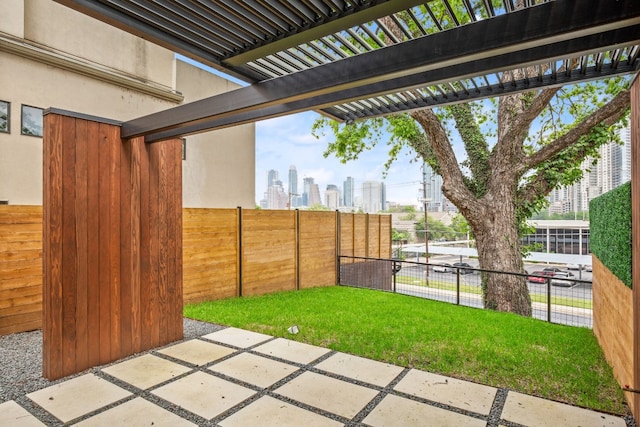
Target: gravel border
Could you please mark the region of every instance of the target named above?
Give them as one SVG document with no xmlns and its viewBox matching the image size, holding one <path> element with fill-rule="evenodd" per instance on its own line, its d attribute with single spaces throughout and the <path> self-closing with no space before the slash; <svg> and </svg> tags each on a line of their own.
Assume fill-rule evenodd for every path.
<svg viewBox="0 0 640 427">
<path fill-rule="evenodd" d="M 0 403 L 12 400 L 17 400 L 27 394 L 69 379 L 96 370 L 102 366 L 94 368 L 54 381 L 50 381 L 42 377 L 42 330 L 0 336 Z M 223 329 L 223 326 L 184 318 L 183 322 L 184 340 L 195 338 Z"/>
</svg>

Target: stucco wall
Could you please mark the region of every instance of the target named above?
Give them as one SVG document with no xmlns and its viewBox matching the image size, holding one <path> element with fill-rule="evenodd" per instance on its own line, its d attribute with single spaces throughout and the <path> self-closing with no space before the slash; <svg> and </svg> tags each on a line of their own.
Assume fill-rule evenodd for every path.
<svg viewBox="0 0 640 427">
<path fill-rule="evenodd" d="M 48 0 L 8 0 L 10 12 L 0 20 L 0 61 L 2 68 L 0 75 L 0 100 L 11 102 L 10 133 L 0 133 L 0 200 L 8 200 L 10 204 L 37 205 L 42 204 L 42 138 L 21 135 L 21 105 L 45 108 L 53 107 L 115 120 L 124 121 L 176 106 L 182 103 L 234 89 L 236 85 L 222 78 L 175 59 L 173 53 Z M 254 207 L 254 164 L 254 124 L 188 137 L 187 160 L 183 162 L 184 207 Z"/>
</svg>

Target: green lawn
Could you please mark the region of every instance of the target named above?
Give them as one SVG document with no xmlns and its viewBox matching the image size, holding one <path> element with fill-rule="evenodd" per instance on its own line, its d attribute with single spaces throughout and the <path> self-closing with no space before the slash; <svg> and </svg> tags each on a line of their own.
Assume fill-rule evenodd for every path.
<svg viewBox="0 0 640 427">
<path fill-rule="evenodd" d="M 505 313 L 470 308 L 413 297 L 370 290 L 334 286 L 300 291 L 285 292 L 257 297 L 236 298 L 185 306 L 185 317 L 266 333 L 402 366 L 412 367 L 604 411 L 620 414 L 627 413 L 624 399 L 591 329 L 557 325 Z M 296 323 L 301 331 L 296 335 L 289 334 L 286 329 Z"/>
</svg>

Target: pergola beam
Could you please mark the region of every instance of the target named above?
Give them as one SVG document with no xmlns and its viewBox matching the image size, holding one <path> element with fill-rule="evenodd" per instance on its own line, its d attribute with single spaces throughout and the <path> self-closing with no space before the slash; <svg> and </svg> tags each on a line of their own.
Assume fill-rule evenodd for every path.
<svg viewBox="0 0 640 427">
<path fill-rule="evenodd" d="M 376 88 L 377 93 L 389 93 L 395 90 L 413 88 L 430 81 L 428 77 L 419 82 L 419 75 L 439 72 L 451 79 L 450 68 L 471 67 L 478 61 L 484 62 L 487 70 L 507 69 L 510 56 L 518 56 L 517 52 L 531 52 L 539 49 L 548 50 L 546 58 L 556 58 L 602 47 L 600 39 L 634 31 L 638 35 L 636 26 L 640 24 L 640 3 L 635 0 L 620 0 L 612 8 L 610 2 L 599 0 L 553 1 L 552 2 L 417 39 L 412 40 L 282 77 L 264 81 L 246 87 L 129 121 L 123 124 L 122 135 L 126 138 L 163 133 L 174 130 L 176 135 L 183 135 L 184 129 L 237 115 L 244 116 L 260 109 L 289 104 L 299 105 L 306 99 L 310 100 L 306 109 L 317 108 L 311 104 L 338 92 L 366 88 L 363 92 Z M 410 86 L 399 87 L 403 77 L 412 80 Z M 523 62 L 531 63 L 532 57 L 523 54 Z M 260 113 L 256 112 L 254 120 L 260 119 Z M 567 45 L 575 52 L 567 52 Z M 613 40 L 606 40 L 608 46 Z M 372 93 L 362 94 L 361 98 Z"/>
</svg>

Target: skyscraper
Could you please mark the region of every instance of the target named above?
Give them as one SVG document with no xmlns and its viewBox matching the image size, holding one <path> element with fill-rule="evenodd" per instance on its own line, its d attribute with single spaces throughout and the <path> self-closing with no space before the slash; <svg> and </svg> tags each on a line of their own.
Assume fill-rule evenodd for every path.
<svg viewBox="0 0 640 427">
<path fill-rule="evenodd" d="M 365 213 L 376 213 L 384 209 L 383 204 L 385 196 L 384 184 L 378 181 L 364 181 L 362 185 L 362 208 Z"/>
<path fill-rule="evenodd" d="M 343 205 L 346 207 L 354 207 L 355 187 L 355 182 L 353 177 L 347 177 L 343 185 L 344 192 L 343 199 Z"/>
<path fill-rule="evenodd" d="M 267 188 L 268 188 L 274 185 L 276 180 L 278 180 L 278 171 L 272 169 L 268 171 L 268 181 Z"/>
<path fill-rule="evenodd" d="M 298 191 L 298 179 L 297 170 L 295 165 L 291 165 L 289 169 L 288 194 L 290 207 L 295 208 L 301 206 L 302 198 Z"/>
<path fill-rule="evenodd" d="M 444 197 L 442 193 L 442 177 L 434 172 L 432 167 L 425 163 L 423 165 L 423 184 L 426 185 L 426 194 L 427 210 L 433 212 L 442 211 L 444 207 Z"/>
<path fill-rule="evenodd" d="M 340 206 L 340 192 L 337 186 L 332 184 L 328 184 L 325 193 L 325 206 L 330 209 L 337 210 Z"/>
</svg>

